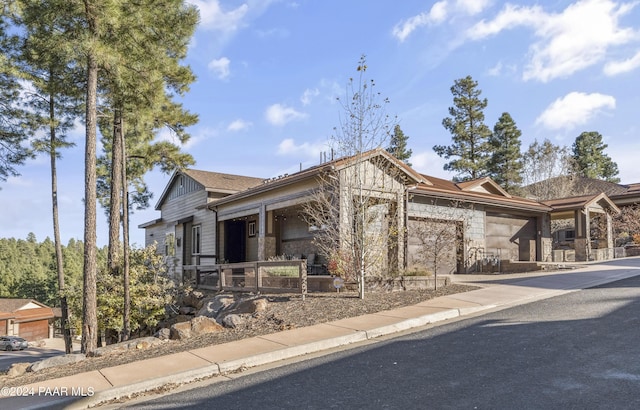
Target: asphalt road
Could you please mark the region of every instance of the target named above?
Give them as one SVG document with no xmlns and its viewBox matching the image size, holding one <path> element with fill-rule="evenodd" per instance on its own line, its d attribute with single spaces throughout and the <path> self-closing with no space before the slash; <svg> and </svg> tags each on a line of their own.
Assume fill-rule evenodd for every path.
<svg viewBox="0 0 640 410">
<path fill-rule="evenodd" d="M 621 281 L 472 318 L 320 357 L 165 396 L 145 403 L 137 402 L 129 407 L 139 409 L 202 408 L 237 409 L 580 409 L 640 409 L 640 276 Z"/>
<path fill-rule="evenodd" d="M 43 348 L 30 347 L 21 351 L 13 351 L 9 352 L 5 351 L 0 351 L 0 371 L 5 371 L 10 368 L 13 363 L 31 363 L 42 360 L 47 358 L 64 354 L 64 351 L 56 350 L 57 349 Z"/>
</svg>

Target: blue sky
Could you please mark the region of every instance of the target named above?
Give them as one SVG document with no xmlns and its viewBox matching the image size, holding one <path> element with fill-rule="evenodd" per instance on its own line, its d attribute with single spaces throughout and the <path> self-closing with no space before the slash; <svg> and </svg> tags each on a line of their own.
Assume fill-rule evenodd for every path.
<svg viewBox="0 0 640 410">
<path fill-rule="evenodd" d="M 639 152 L 640 62 L 640 3 L 631 0 L 529 1 L 455 0 L 430 1 L 308 0 L 187 0 L 200 9 L 201 20 L 185 63 L 191 66 L 198 78 L 181 102 L 201 119 L 190 131 L 193 138 L 183 148 L 197 159 L 193 168 L 267 178 L 317 164 L 341 113 L 336 97 L 342 96 L 362 54 L 367 55 L 368 77 L 375 80 L 378 91 L 391 101 L 385 108 L 389 114 L 396 115 L 413 151 L 412 163 L 417 171 L 444 178 L 453 177 L 441 169 L 444 163 L 431 149 L 435 144 L 448 145 L 451 137 L 441 124 L 453 102 L 450 88 L 455 80 L 471 74 L 488 103 L 484 120 L 491 129 L 503 112 L 509 112 L 521 130 L 524 150 L 535 138 L 569 146 L 582 131 L 599 131 L 608 145 L 607 153 L 619 164 L 622 183 L 640 182 Z M 42 156 L 20 168 L 21 175 L 0 184 L 0 237 L 24 238 L 32 231 L 40 241 L 52 236 L 48 158 Z M 83 128 L 73 133 L 78 147 L 63 152 L 59 167 L 61 239 L 83 238 Z M 143 233 L 136 225 L 160 216 L 153 208 L 170 176 L 154 171 L 146 178 L 155 195 L 151 209 L 132 214 L 131 242 L 143 245 Z M 98 244 L 106 245 L 106 218 L 99 208 Z"/>
</svg>

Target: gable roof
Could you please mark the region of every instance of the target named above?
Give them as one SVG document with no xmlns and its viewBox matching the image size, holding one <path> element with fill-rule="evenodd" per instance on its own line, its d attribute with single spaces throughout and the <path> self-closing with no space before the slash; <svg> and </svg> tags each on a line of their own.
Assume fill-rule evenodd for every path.
<svg viewBox="0 0 640 410">
<path fill-rule="evenodd" d="M 587 195 L 556 199 L 542 202 L 551 207 L 553 211 L 551 212 L 556 212 L 585 209 L 599 202 L 605 206 L 602 206 L 609 209 L 617 213 L 621 211 L 610 198 L 604 193 L 593 195 Z"/>
<path fill-rule="evenodd" d="M 292 174 L 286 174 L 280 177 L 263 180 L 261 184 L 214 201 L 206 205 L 208 207 L 213 207 L 227 203 L 276 188 L 314 177 L 327 170 L 335 169 L 337 170 L 342 169 L 350 165 L 356 156 L 350 156 L 336 159 L 320 164 Z M 376 157 L 383 157 L 402 171 L 406 178 L 412 181 L 410 183 L 419 183 L 430 184 L 430 182 L 425 180 L 423 176 L 383 149 L 379 148 L 359 154 L 362 161 L 374 159 Z"/>
<path fill-rule="evenodd" d="M 160 210 L 161 206 L 170 192 L 177 179 L 182 175 L 189 177 L 202 186 L 205 191 L 210 192 L 215 192 L 230 195 L 250 188 L 260 184 L 265 180 L 261 178 L 214 172 L 191 169 L 175 170 L 171 177 L 157 203 L 155 209 Z"/>
<path fill-rule="evenodd" d="M 32 303 L 39 305 L 39 307 L 43 308 L 47 308 L 47 306 L 43 304 L 32 299 L 16 298 L 0 298 L 0 312 L 12 313 L 17 311 L 29 304 Z"/>
<path fill-rule="evenodd" d="M 504 191 L 496 182 L 487 177 L 475 180 L 458 183 L 443 179 L 422 174 L 423 178 L 429 182 L 429 184 L 418 184 L 412 192 L 419 195 L 422 194 L 442 198 L 503 207 L 531 211 L 546 212 L 552 209 L 550 207 L 535 200 L 513 196 Z"/>
</svg>

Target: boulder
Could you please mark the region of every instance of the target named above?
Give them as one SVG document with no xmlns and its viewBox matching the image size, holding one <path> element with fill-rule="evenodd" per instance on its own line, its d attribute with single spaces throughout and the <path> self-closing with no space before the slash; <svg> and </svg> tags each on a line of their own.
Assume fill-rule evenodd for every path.
<svg viewBox="0 0 640 410">
<path fill-rule="evenodd" d="M 191 315 L 195 313 L 196 312 L 196 308 L 189 306 L 181 306 L 179 309 L 179 314 L 182 315 Z"/>
<path fill-rule="evenodd" d="M 247 321 L 247 317 L 243 315 L 234 314 L 230 314 L 226 316 L 225 316 L 223 320 L 222 321 L 224 326 L 230 328 L 235 328 L 244 325 Z"/>
<path fill-rule="evenodd" d="M 187 339 L 191 337 L 191 322 L 179 322 L 181 323 L 176 323 L 171 326 L 170 331 L 170 340 L 183 340 Z"/>
<path fill-rule="evenodd" d="M 22 375 L 26 373 L 30 365 L 31 367 L 31 363 L 13 363 L 9 369 L 7 373 L 7 377 L 10 378 L 14 378 Z"/>
<path fill-rule="evenodd" d="M 203 300 L 202 306 L 195 316 L 205 316 L 211 318 L 216 318 L 221 311 L 234 303 L 234 296 L 227 294 L 220 294 L 213 297 L 207 298 Z"/>
<path fill-rule="evenodd" d="M 78 353 L 76 354 L 71 354 L 51 357 L 31 364 L 26 371 L 32 372 L 36 372 L 47 368 L 61 366 L 74 363 L 80 362 L 86 358 L 85 354 Z"/>
<path fill-rule="evenodd" d="M 203 292 L 197 290 L 193 290 L 182 297 L 181 306 L 192 307 L 196 310 L 201 308 L 203 300 L 205 296 Z"/>
<path fill-rule="evenodd" d="M 146 349 L 156 345 L 163 342 L 161 339 L 154 337 L 145 337 L 143 338 L 139 338 L 119 343 L 113 344 L 98 348 L 94 352 L 93 356 L 104 356 L 104 355 L 116 352 L 121 352 L 133 349 L 139 350 L 140 349 Z"/>
<path fill-rule="evenodd" d="M 170 333 L 170 339 L 175 340 L 184 340 L 194 336 L 205 334 L 218 332 L 224 330 L 224 327 L 219 324 L 213 319 L 203 316 L 194 317 L 190 322 L 177 323 L 171 326 Z"/>
<path fill-rule="evenodd" d="M 203 316 L 199 316 L 191 320 L 191 330 L 193 335 L 198 335 L 219 332 L 225 329 L 214 320 L 210 318 Z"/>
<path fill-rule="evenodd" d="M 233 304 L 225 308 L 217 315 L 216 319 L 222 323 L 225 317 L 232 314 L 240 315 L 243 314 L 253 314 L 259 312 L 265 311 L 268 306 L 268 301 L 265 297 L 261 296 L 255 296 L 245 299 L 241 299 L 237 301 Z"/>
<path fill-rule="evenodd" d="M 168 328 L 160 328 L 154 335 L 155 337 L 161 340 L 169 340 L 170 338 L 170 329 Z"/>
</svg>

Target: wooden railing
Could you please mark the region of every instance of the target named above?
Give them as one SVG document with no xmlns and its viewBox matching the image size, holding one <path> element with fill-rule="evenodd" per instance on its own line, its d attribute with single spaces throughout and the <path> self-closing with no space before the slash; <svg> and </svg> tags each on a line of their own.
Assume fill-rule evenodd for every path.
<svg viewBox="0 0 640 410">
<path fill-rule="evenodd" d="M 304 297 L 308 292 L 306 259 L 295 260 L 248 262 L 228 264 L 198 265 L 183 265 L 183 281 L 197 288 L 216 290 L 255 292 L 288 292 L 299 291 Z"/>
</svg>

